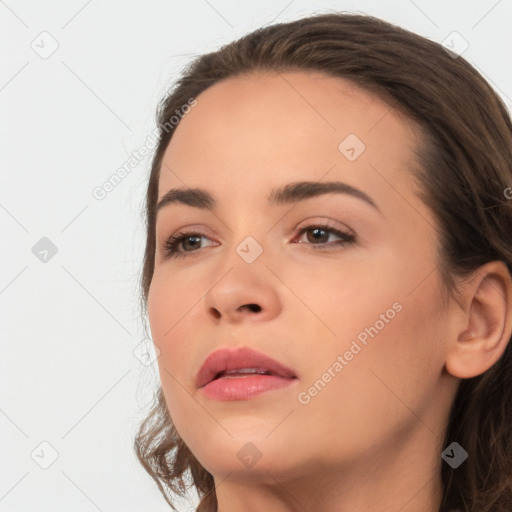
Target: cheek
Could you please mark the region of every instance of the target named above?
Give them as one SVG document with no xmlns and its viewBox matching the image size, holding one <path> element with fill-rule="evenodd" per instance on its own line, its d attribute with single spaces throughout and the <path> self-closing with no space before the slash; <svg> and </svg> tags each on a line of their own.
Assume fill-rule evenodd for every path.
<svg viewBox="0 0 512 512">
<path fill-rule="evenodd" d="M 346 322 L 338 321 L 337 347 L 329 350 L 329 354 L 311 351 L 308 374 L 302 389 L 307 392 L 312 387 L 317 389 L 307 405 L 298 406 L 296 419 L 319 433 L 318 439 L 328 439 L 333 453 L 352 452 L 355 457 L 378 439 L 399 439 L 404 431 L 417 425 L 419 417 L 430 423 L 427 419 L 429 404 L 435 394 L 435 387 L 443 362 L 435 325 L 435 309 L 426 306 L 430 298 L 427 293 L 420 301 L 410 298 L 400 298 L 401 310 L 388 315 L 388 323 L 377 323 L 380 313 L 386 314 L 388 302 L 381 299 L 382 307 L 371 305 L 372 314 L 366 313 L 364 323 L 359 325 L 348 316 Z M 333 366 L 339 356 L 343 357 L 342 369 L 338 373 Z M 360 342 L 357 336 L 363 332 L 366 336 L 366 344 Z M 360 346 L 353 353 L 350 349 L 352 340 Z M 332 367 L 336 376 L 331 378 L 327 371 Z M 351 360 L 344 356 L 347 350 L 351 355 Z M 323 449 L 320 440 L 317 450 Z"/>
<path fill-rule="evenodd" d="M 373 382 L 373 387 L 381 389 L 380 393 L 383 400 L 387 398 L 387 402 L 398 402 L 406 410 L 405 404 L 415 411 L 419 411 L 427 400 L 441 373 L 444 363 L 444 342 L 442 335 L 443 313 L 439 306 L 439 296 L 436 288 L 429 283 L 425 283 L 409 295 L 410 287 L 400 294 L 399 302 L 402 308 L 369 343 L 364 361 L 367 378 Z"/>
<path fill-rule="evenodd" d="M 155 271 L 148 295 L 148 315 L 154 339 L 160 338 L 172 339 L 176 331 L 182 330 L 187 323 L 188 317 L 194 313 L 193 308 L 199 306 L 199 302 L 205 291 L 197 287 L 198 279 L 185 278 L 184 273 L 170 273 L 164 267 Z"/>
<path fill-rule="evenodd" d="M 183 389 L 191 386 L 190 376 L 186 371 L 191 367 L 190 360 L 193 355 L 190 350 L 190 345 L 187 341 L 189 337 L 194 335 L 192 317 L 195 310 L 192 309 L 202 295 L 174 278 L 162 278 L 161 274 L 155 274 L 148 295 L 148 317 L 153 340 L 160 350 L 160 355 L 157 361 L 161 384 L 168 410 L 174 424 L 187 444 L 194 442 L 187 433 L 194 427 L 191 423 L 192 419 L 200 415 L 201 411 L 196 410 L 197 402 Z M 166 283 L 173 282 L 172 288 Z"/>
<path fill-rule="evenodd" d="M 385 266 L 384 258 L 365 259 L 365 255 L 354 251 L 353 256 L 348 253 L 342 263 L 325 264 L 285 276 L 299 302 L 292 296 L 288 305 L 292 317 L 299 318 L 301 326 L 301 339 L 306 343 L 313 343 L 308 352 L 319 356 L 317 344 L 321 343 L 324 355 L 349 349 L 350 340 L 379 320 L 380 316 L 390 309 L 388 317 L 395 317 L 393 306 L 399 296 L 394 292 L 400 285 L 385 276 L 397 276 L 396 272 Z M 312 332 L 304 332 L 311 326 Z"/>
<path fill-rule="evenodd" d="M 358 417 L 367 407 L 371 408 L 385 403 L 398 402 L 397 396 L 414 403 L 437 379 L 444 363 L 443 349 L 444 345 L 442 324 L 445 318 L 438 283 L 433 275 L 415 288 L 411 283 L 420 281 L 419 277 L 413 279 L 411 273 L 401 272 L 396 268 L 383 266 L 364 267 L 364 272 L 346 272 L 324 282 L 315 293 L 310 291 L 306 301 L 313 311 L 318 312 L 322 323 L 314 322 L 317 328 L 316 335 L 304 330 L 302 338 L 305 348 L 302 354 L 301 367 L 307 369 L 302 389 L 306 390 L 318 380 L 330 380 L 325 389 L 318 393 L 318 405 L 325 399 L 340 401 L 354 408 L 354 417 Z M 330 367 L 336 378 L 325 375 Z M 342 356 L 343 362 L 339 361 L 338 356 Z M 418 271 L 417 276 L 424 275 Z"/>
<path fill-rule="evenodd" d="M 183 370 L 190 367 L 189 360 L 192 356 L 190 349 L 191 345 L 190 341 L 199 327 L 194 319 L 196 308 L 201 307 L 200 299 L 203 292 L 186 283 L 181 281 L 179 277 L 164 276 L 162 271 L 155 273 L 148 293 L 148 317 L 153 340 L 160 350 L 160 356 L 158 360 L 161 376 L 165 378 L 164 369 L 174 376 L 181 382 L 185 379 L 186 375 Z M 170 378 L 168 374 L 166 380 Z"/>
</svg>

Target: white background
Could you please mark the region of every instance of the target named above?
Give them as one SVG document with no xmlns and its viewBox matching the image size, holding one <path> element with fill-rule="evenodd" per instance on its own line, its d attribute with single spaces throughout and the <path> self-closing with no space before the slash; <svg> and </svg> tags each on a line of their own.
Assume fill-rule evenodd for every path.
<svg viewBox="0 0 512 512">
<path fill-rule="evenodd" d="M 448 1 L 406 0 L 386 1 L 238 1 L 218 0 L 166 1 L 76 0 L 64 2 L 0 0 L 0 39 L 3 47 L 0 74 L 0 224 L 1 234 L 0 297 L 0 512 L 166 511 L 171 510 L 136 459 L 132 449 L 134 432 L 146 411 L 158 378 L 156 364 L 145 366 L 132 352 L 145 338 L 137 294 L 144 247 L 143 202 L 150 161 L 149 155 L 103 200 L 96 199 L 91 191 L 104 183 L 141 146 L 154 128 L 154 110 L 164 91 L 193 56 L 211 50 L 265 24 L 332 10 L 358 11 L 378 16 L 440 42 L 455 30 L 470 44 L 463 56 L 478 67 L 511 108 L 512 99 L 512 0 Z M 49 238 L 59 251 L 44 263 L 33 254 L 32 247 L 43 237 Z M 39 55 L 58 43 L 58 49 L 46 59 Z M 51 462 L 54 449 L 59 456 L 46 470 L 40 466 Z M 193 502 L 182 505 L 181 511 L 192 510 Z"/>
</svg>

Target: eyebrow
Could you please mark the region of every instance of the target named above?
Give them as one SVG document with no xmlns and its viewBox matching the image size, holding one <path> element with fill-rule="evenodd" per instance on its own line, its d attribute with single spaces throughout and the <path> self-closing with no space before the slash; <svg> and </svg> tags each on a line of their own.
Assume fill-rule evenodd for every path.
<svg viewBox="0 0 512 512">
<path fill-rule="evenodd" d="M 288 184 L 279 188 L 272 190 L 268 197 L 268 205 L 275 206 L 296 203 L 303 200 L 331 193 L 344 194 L 354 197 L 364 201 L 375 209 L 383 216 L 381 210 L 370 196 L 361 190 L 346 183 L 338 181 L 324 182 L 314 182 L 302 181 Z M 155 218 L 163 207 L 173 204 L 181 204 L 196 208 L 212 211 L 218 205 L 213 196 L 206 190 L 198 188 L 176 188 L 168 190 L 165 194 L 158 202 L 154 210 Z"/>
</svg>

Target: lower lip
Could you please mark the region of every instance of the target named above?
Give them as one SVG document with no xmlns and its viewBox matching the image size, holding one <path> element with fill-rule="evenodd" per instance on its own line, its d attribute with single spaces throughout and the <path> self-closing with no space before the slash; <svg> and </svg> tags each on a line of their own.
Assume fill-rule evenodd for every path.
<svg viewBox="0 0 512 512">
<path fill-rule="evenodd" d="M 297 380 L 296 378 L 285 378 L 273 375 L 252 375 L 254 376 L 232 377 L 224 377 L 212 381 L 202 388 L 205 395 L 211 399 L 229 401 L 250 399 L 260 394 L 265 392 L 284 388 L 289 386 Z"/>
</svg>

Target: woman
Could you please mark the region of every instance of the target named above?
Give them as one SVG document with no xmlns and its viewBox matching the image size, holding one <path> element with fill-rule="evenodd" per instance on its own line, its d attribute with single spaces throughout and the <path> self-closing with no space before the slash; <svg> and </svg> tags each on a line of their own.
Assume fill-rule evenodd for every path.
<svg viewBox="0 0 512 512">
<path fill-rule="evenodd" d="M 504 104 L 477 72 L 462 58 L 419 36 L 372 17 L 330 13 L 263 28 L 194 61 L 162 103 L 159 113 L 160 138 L 154 157 L 147 193 L 147 239 L 141 288 L 153 340 L 162 352 L 158 360 L 161 385 L 154 407 L 135 438 L 136 455 L 172 506 L 170 493 L 184 494 L 188 474 L 201 499 L 197 511 L 433 511 L 503 512 L 512 510 L 512 305 L 512 203 L 512 126 Z"/>
</svg>

